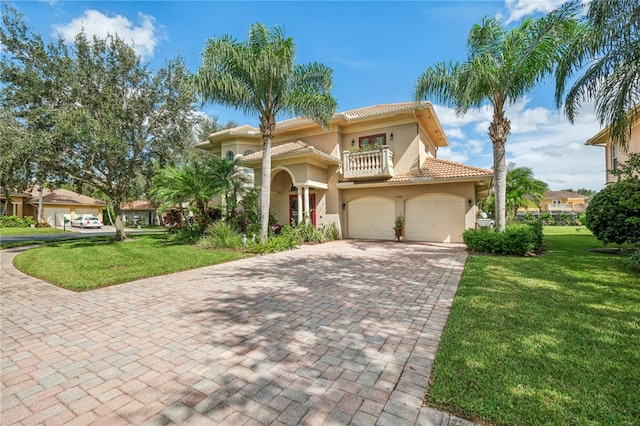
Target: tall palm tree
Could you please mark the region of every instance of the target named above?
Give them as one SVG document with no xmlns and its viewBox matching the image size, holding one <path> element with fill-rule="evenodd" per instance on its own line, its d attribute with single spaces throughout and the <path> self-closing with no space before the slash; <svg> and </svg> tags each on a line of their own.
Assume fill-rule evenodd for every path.
<svg viewBox="0 0 640 426">
<path fill-rule="evenodd" d="M 259 127 L 263 140 L 263 152 L 261 182 L 260 238 L 263 243 L 267 240 L 270 202 L 271 172 L 271 143 L 275 133 L 276 117 L 282 114 L 296 115 L 308 117 L 324 127 L 328 126 L 338 104 L 330 92 L 332 88 L 332 70 L 322 64 L 314 63 L 303 65 L 295 65 L 295 46 L 292 38 L 285 38 L 283 31 L 277 27 L 269 29 L 260 23 L 252 24 L 247 42 L 239 42 L 228 35 L 208 40 L 205 45 L 201 66 L 194 76 L 193 81 L 196 92 L 203 102 L 214 102 L 242 110 L 245 114 L 258 115 Z"/>
<path fill-rule="evenodd" d="M 559 107 L 562 104 L 567 82 L 579 70 L 585 67 L 584 74 L 578 78 L 566 94 L 564 111 L 572 124 L 583 102 L 595 101 L 596 111 L 602 125 L 610 128 L 611 139 L 622 148 L 626 149 L 630 130 L 634 120 L 633 114 L 628 115 L 640 101 L 640 2 L 636 0 L 593 0 L 589 3 L 586 18 L 587 25 L 581 27 L 579 32 L 558 65 L 556 76 L 556 101 Z M 577 1 L 575 7 L 579 7 L 582 3 Z"/>
<path fill-rule="evenodd" d="M 516 102 L 534 88 L 543 78 L 551 73 L 563 50 L 575 31 L 577 23 L 572 17 L 573 11 L 562 9 L 538 19 L 527 19 L 511 30 L 507 30 L 497 18 L 484 17 L 482 24 L 474 25 L 469 34 L 467 43 L 468 57 L 466 62 L 438 63 L 426 70 L 417 80 L 415 94 L 417 100 L 432 98 L 456 109 L 456 113 L 464 114 L 471 108 L 489 104 L 493 109 L 493 118 L 488 130 L 493 145 L 496 227 L 499 232 L 504 231 L 506 215 L 506 170 L 505 147 L 511 124 L 505 115 L 505 105 Z"/>
</svg>

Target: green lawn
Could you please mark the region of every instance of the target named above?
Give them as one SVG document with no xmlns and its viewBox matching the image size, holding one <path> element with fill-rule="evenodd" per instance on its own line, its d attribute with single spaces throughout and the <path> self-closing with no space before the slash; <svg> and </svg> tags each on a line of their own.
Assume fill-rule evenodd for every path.
<svg viewBox="0 0 640 426">
<path fill-rule="evenodd" d="M 14 264 L 19 270 L 64 288 L 76 291 L 88 290 L 131 281 L 138 279 L 236 260 L 249 255 L 241 252 L 205 250 L 188 245 L 167 242 L 165 234 L 135 236 L 124 242 L 119 243 L 81 240 L 70 242 L 52 244 L 23 252 L 14 258 Z"/>
<path fill-rule="evenodd" d="M 71 232 L 69 231 L 64 231 L 60 229 L 43 227 L 41 228 L 19 227 L 0 227 L 0 236 L 29 235 L 57 234 L 60 233 Z"/>
<path fill-rule="evenodd" d="M 638 425 L 640 417 L 640 276 L 623 267 L 621 256 L 587 252 L 588 247 L 603 247 L 586 229 L 573 227 L 551 227 L 545 229 L 546 255 L 530 258 L 483 256 L 469 256 L 437 356 L 427 403 L 467 418 L 489 422 L 498 425 Z"/>
</svg>

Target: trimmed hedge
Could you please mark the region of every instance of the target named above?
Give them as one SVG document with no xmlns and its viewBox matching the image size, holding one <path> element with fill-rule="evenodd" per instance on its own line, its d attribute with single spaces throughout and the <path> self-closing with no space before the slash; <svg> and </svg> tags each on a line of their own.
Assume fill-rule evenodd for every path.
<svg viewBox="0 0 640 426">
<path fill-rule="evenodd" d="M 507 226 L 504 233 L 500 233 L 492 229 L 487 228 L 475 229 L 469 229 L 463 232 L 463 240 L 469 250 L 476 252 L 504 255 L 511 255 L 522 256 L 536 251 L 541 248 L 543 242 L 542 227 L 540 221 L 535 222 L 526 224 L 516 224 Z"/>
</svg>

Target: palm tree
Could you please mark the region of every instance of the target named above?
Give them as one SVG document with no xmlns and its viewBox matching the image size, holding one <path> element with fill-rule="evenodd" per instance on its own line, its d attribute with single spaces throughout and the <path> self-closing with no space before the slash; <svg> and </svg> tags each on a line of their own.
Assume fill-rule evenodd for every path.
<svg viewBox="0 0 640 426">
<path fill-rule="evenodd" d="M 464 114 L 471 108 L 489 104 L 493 107 L 493 118 L 488 130 L 493 146 L 494 167 L 495 177 L 494 181 L 496 220 L 497 231 L 504 231 L 506 215 L 506 169 L 505 146 L 510 130 L 510 122 L 505 115 L 505 105 L 516 102 L 535 87 L 544 77 L 552 72 L 563 50 L 575 31 L 577 23 L 572 17 L 573 11 L 562 9 L 538 19 L 527 19 L 511 30 L 504 28 L 498 19 L 485 17 L 481 25 L 477 24 L 472 27 L 467 40 L 468 57 L 466 62 L 438 63 L 424 72 L 416 82 L 415 95 L 417 100 L 433 98 L 455 108 L 458 114 Z"/>
<path fill-rule="evenodd" d="M 556 101 L 559 107 L 562 103 L 567 82 L 575 72 L 586 66 L 584 74 L 578 78 L 566 94 L 564 112 L 573 124 L 582 102 L 595 101 L 596 111 L 602 126 L 609 127 L 612 140 L 622 148 L 626 149 L 630 132 L 634 117 L 628 114 L 640 101 L 640 3 L 636 0 L 592 0 L 589 4 L 586 19 L 587 25 L 582 26 L 574 40 L 558 65 L 556 76 Z M 574 7 L 582 5 L 578 2 Z"/>
<path fill-rule="evenodd" d="M 528 167 L 516 167 L 515 163 L 508 163 L 506 182 L 506 200 L 507 208 L 511 213 L 512 219 L 516 216 L 519 208 L 527 206 L 532 201 L 538 208 L 545 196 L 545 192 L 549 189 L 548 185 L 544 182 L 534 178 L 534 174 L 532 169 Z"/>
<path fill-rule="evenodd" d="M 164 208 L 172 208 L 178 205 L 182 208 L 183 204 L 188 204 L 195 208 L 203 219 L 207 219 L 207 208 L 214 195 L 219 192 L 219 184 L 212 179 L 212 175 L 208 170 L 207 164 L 200 160 L 196 160 L 191 163 L 180 167 L 168 166 L 157 171 L 154 177 L 151 191 L 154 197 L 163 203 Z"/>
<path fill-rule="evenodd" d="M 237 160 L 229 160 L 216 156 L 211 156 L 207 164 L 209 169 L 208 171 L 213 184 L 217 191 L 217 194 L 224 197 L 225 211 L 225 219 L 229 222 L 234 218 L 238 199 L 250 190 L 250 184 L 252 180 L 248 174 L 243 171 L 239 165 Z"/>
<path fill-rule="evenodd" d="M 228 35 L 208 40 L 205 45 L 201 67 L 194 76 L 193 81 L 196 92 L 203 102 L 216 102 L 259 117 L 259 127 L 263 140 L 263 152 L 261 181 L 260 240 L 265 243 L 267 237 L 270 202 L 271 170 L 271 142 L 276 130 L 276 117 L 281 114 L 292 114 L 308 117 L 324 127 L 328 126 L 338 104 L 330 93 L 332 86 L 332 70 L 322 64 L 295 65 L 295 46 L 292 38 L 285 38 L 283 31 L 277 27 L 269 29 L 260 23 L 252 24 L 247 42 L 239 42 Z"/>
</svg>

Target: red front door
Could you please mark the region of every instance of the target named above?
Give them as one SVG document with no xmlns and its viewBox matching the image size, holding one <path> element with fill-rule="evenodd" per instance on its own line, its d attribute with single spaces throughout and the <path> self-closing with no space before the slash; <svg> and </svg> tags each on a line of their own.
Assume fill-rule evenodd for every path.
<svg viewBox="0 0 640 426">
<path fill-rule="evenodd" d="M 296 225 L 298 222 L 298 218 L 297 193 L 289 196 L 290 215 L 289 216 L 291 225 Z M 315 207 L 316 203 L 315 194 L 310 193 L 309 196 L 309 206 L 311 211 L 310 214 L 313 226 L 317 225 L 316 224 L 316 216 Z"/>
</svg>

